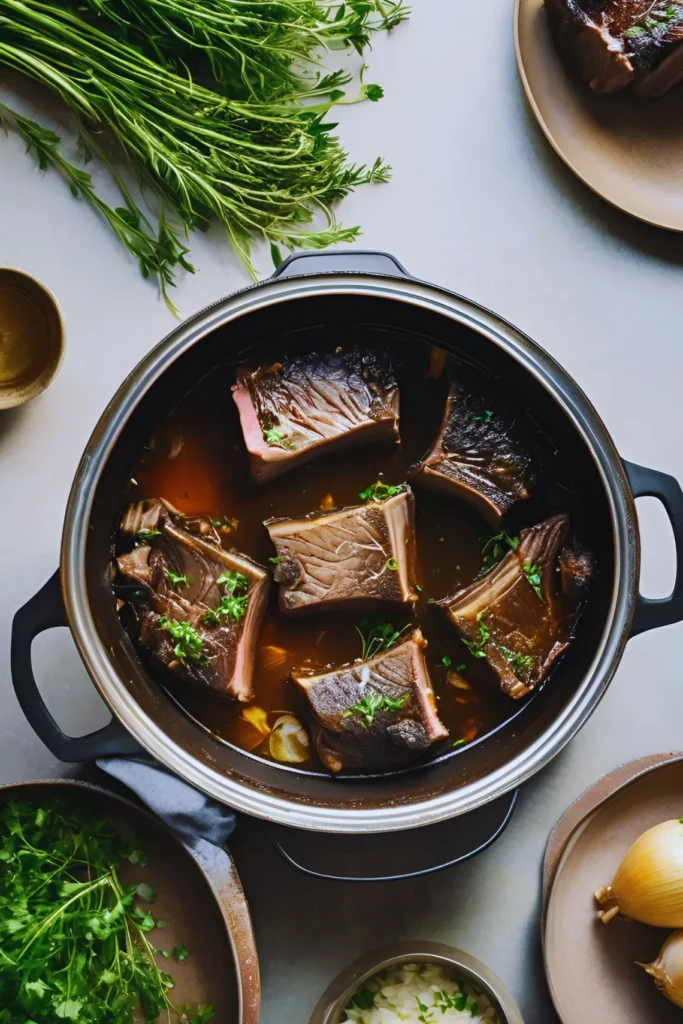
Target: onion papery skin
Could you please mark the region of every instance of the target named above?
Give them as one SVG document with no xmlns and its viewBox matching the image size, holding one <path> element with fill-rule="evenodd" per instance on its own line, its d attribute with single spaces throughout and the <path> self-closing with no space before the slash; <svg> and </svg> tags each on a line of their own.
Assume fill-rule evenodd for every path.
<svg viewBox="0 0 683 1024">
<path fill-rule="evenodd" d="M 647 973 L 653 977 L 657 989 L 668 999 L 677 1006 L 683 1008 L 683 929 L 671 934 L 662 947 L 656 959 L 650 964 L 639 964 Z"/>
<path fill-rule="evenodd" d="M 602 908 L 599 914 L 605 925 L 618 915 L 655 927 L 683 928 L 683 825 L 679 819 L 672 819 L 647 830 L 631 846 L 617 870 L 612 884 L 597 890 L 594 896 Z"/>
</svg>

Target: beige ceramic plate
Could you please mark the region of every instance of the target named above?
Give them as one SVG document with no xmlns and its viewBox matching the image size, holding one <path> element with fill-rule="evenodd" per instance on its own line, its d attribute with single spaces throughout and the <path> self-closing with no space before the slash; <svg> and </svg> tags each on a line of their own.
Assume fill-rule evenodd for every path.
<svg viewBox="0 0 683 1024">
<path fill-rule="evenodd" d="M 634 962 L 652 960 L 669 932 L 618 919 L 606 927 L 596 918 L 593 891 L 601 885 L 609 883 L 629 846 L 643 831 L 664 820 L 683 816 L 683 760 L 679 759 L 649 770 L 610 795 L 577 824 L 557 862 L 547 903 L 544 939 L 547 977 L 552 997 L 563 1024 L 682 1024 L 683 1012 L 668 1002 L 656 990 L 653 982 Z"/>
<path fill-rule="evenodd" d="M 603 198 L 633 216 L 658 226 L 683 232 L 683 120 L 680 116 L 683 94 L 679 88 L 659 100 L 638 102 L 627 95 L 599 96 L 569 76 L 554 47 L 548 28 L 542 0 L 516 0 L 515 19 L 515 42 L 518 66 L 527 97 L 540 126 L 557 153 L 582 181 Z"/>
</svg>

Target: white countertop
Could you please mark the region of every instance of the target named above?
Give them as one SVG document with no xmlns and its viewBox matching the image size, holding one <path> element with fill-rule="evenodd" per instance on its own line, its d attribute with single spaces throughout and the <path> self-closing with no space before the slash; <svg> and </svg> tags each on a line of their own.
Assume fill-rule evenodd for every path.
<svg viewBox="0 0 683 1024">
<path fill-rule="evenodd" d="M 342 204 L 342 219 L 364 225 L 360 246 L 391 251 L 416 275 L 461 292 L 513 322 L 546 348 L 575 376 L 600 411 L 623 457 L 683 477 L 680 394 L 683 368 L 680 322 L 683 251 L 680 238 L 632 221 L 595 197 L 573 178 L 546 145 L 527 111 L 515 70 L 510 0 L 471 5 L 449 0 L 416 0 L 411 21 L 374 45 L 369 79 L 385 86 L 386 99 L 346 108 L 341 115 L 343 141 L 357 161 L 384 155 L 395 168 L 390 185 L 363 189 Z M 596 714 L 562 756 L 524 788 L 511 826 L 495 847 L 464 866 L 415 882 L 368 886 L 314 882 L 292 874 L 261 839 L 237 844 L 240 868 L 254 912 L 264 985 L 263 1024 L 306 1024 L 312 1005 L 334 974 L 367 948 L 402 938 L 438 939 L 476 953 L 501 975 L 518 999 L 527 1024 L 554 1021 L 544 981 L 539 932 L 540 863 L 548 832 L 568 804 L 602 773 L 639 755 L 683 748 L 683 685 L 678 661 L 683 625 L 643 635 L 630 643 L 618 673 Z M 46 394 L 19 411 L 0 414 L 0 477 L 2 488 L 0 627 L 6 646 L 1 666 L 0 783 L 75 771 L 55 762 L 24 721 L 10 684 L 8 645 L 11 617 L 57 567 L 62 516 L 72 476 L 89 433 L 116 387 L 150 347 L 175 325 L 152 283 L 143 281 L 130 258 L 88 208 L 52 173 L 41 176 L 18 137 L 0 138 L 0 264 L 25 269 L 55 291 L 69 328 L 67 354 L 62 372 Z M 102 709 L 65 636 L 45 634 L 36 645 L 42 685 L 62 721 L 85 731 L 102 722 Z M 173 296 L 184 317 L 248 282 L 218 231 L 192 240 L 196 277 L 184 277 Z M 642 501 L 644 588 L 649 596 L 665 594 L 672 584 L 673 543 L 662 511 L 650 499 Z"/>
</svg>

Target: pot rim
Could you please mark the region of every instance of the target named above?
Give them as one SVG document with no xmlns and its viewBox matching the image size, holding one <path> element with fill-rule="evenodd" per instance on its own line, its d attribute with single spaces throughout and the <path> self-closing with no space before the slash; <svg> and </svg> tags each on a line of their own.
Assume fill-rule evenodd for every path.
<svg viewBox="0 0 683 1024">
<path fill-rule="evenodd" d="M 333 272 L 281 278 L 260 283 L 214 303 L 181 324 L 147 354 L 124 381 L 105 410 L 87 444 L 77 470 L 67 504 L 61 547 L 61 584 L 68 621 L 83 663 L 108 707 L 130 733 L 159 762 L 208 795 L 251 815 L 306 830 L 346 833 L 395 831 L 435 823 L 473 810 L 523 784 L 563 749 L 595 710 L 615 672 L 628 639 L 639 578 L 640 548 L 635 505 L 620 457 L 600 416 L 573 378 L 548 353 L 510 323 L 476 303 L 450 291 L 415 279 L 373 273 Z M 211 768 L 174 742 L 150 717 L 143 713 L 110 662 L 106 648 L 100 640 L 87 598 L 86 557 L 88 526 L 100 474 L 131 413 L 166 369 L 203 337 L 250 312 L 297 299 L 330 295 L 352 295 L 388 299 L 433 311 L 480 334 L 514 358 L 555 400 L 581 437 L 592 458 L 603 485 L 611 517 L 614 540 L 614 581 L 606 624 L 593 659 L 582 682 L 561 714 L 533 745 L 493 772 L 454 791 L 409 804 L 358 810 L 296 803 L 288 798 L 263 791 Z"/>
</svg>

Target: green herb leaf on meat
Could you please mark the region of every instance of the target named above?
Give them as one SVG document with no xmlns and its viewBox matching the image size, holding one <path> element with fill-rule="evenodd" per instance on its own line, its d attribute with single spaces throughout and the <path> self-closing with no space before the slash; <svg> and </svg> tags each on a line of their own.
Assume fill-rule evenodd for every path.
<svg viewBox="0 0 683 1024">
<path fill-rule="evenodd" d="M 269 446 L 280 446 L 288 450 L 293 450 L 294 446 L 291 441 L 287 440 L 286 435 L 280 427 L 274 426 L 263 430 L 263 435 L 264 439 Z"/>
<path fill-rule="evenodd" d="M 543 602 L 544 600 L 541 589 L 541 576 L 542 568 L 537 564 L 526 561 L 523 568 L 527 580 L 539 599 Z"/>
<path fill-rule="evenodd" d="M 204 654 L 204 643 L 194 627 L 187 622 L 183 622 L 163 616 L 158 621 L 162 629 L 168 630 L 177 643 L 174 649 L 175 657 L 184 662 L 188 660 L 196 661 L 201 665 L 206 665 L 212 660 Z"/>
<path fill-rule="evenodd" d="M 498 533 L 490 537 L 484 544 L 482 548 L 482 564 L 481 573 L 485 572 L 502 559 L 507 554 L 509 550 L 516 550 L 519 545 L 519 537 L 509 535 L 506 531 L 502 530 Z"/>
<path fill-rule="evenodd" d="M 341 714 L 342 719 L 346 719 L 356 714 L 361 718 L 361 722 L 367 729 L 371 726 L 377 713 L 381 711 L 393 712 L 401 709 L 410 699 L 409 692 L 395 699 L 373 691 L 366 695 Z"/>
<path fill-rule="evenodd" d="M 534 659 L 532 655 L 524 655 L 518 652 L 517 653 L 502 645 L 498 644 L 496 646 L 516 674 L 523 678 L 527 677 L 533 665 Z"/>
<path fill-rule="evenodd" d="M 485 648 L 491 638 L 491 634 L 489 629 L 483 618 L 484 612 L 480 612 L 477 617 L 479 624 L 479 639 L 476 641 L 472 641 L 465 638 L 461 637 L 462 642 L 470 651 L 473 657 L 481 659 L 486 658 Z"/>
<path fill-rule="evenodd" d="M 139 530 L 138 537 L 141 542 L 145 544 L 149 544 L 157 536 L 161 536 L 161 531 L 154 529 L 152 530 Z"/>
<path fill-rule="evenodd" d="M 397 495 L 405 490 L 405 484 L 395 485 L 389 485 L 378 480 L 376 483 L 371 485 L 359 493 L 358 497 L 362 501 L 366 502 L 375 501 L 382 501 Z"/>
<path fill-rule="evenodd" d="M 224 617 L 237 624 L 245 618 L 249 600 L 248 590 L 249 586 L 249 579 L 243 574 L 232 570 L 228 570 L 216 579 L 216 584 L 225 587 L 225 593 L 221 598 L 216 608 L 207 612 L 204 618 L 205 624 L 219 624 Z"/>
<path fill-rule="evenodd" d="M 167 577 L 174 586 L 178 586 L 185 587 L 189 585 L 189 581 L 187 576 L 183 574 L 177 574 L 170 570 L 166 569 L 165 573 Z"/>
</svg>

